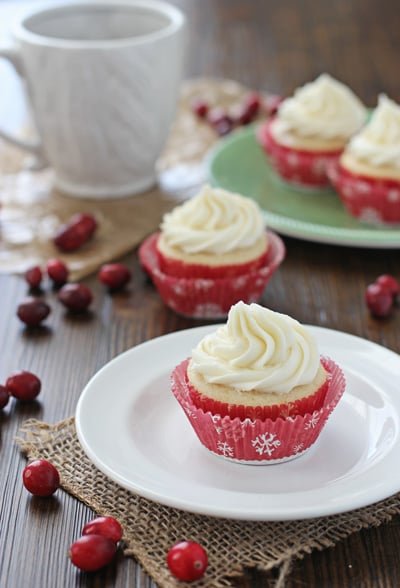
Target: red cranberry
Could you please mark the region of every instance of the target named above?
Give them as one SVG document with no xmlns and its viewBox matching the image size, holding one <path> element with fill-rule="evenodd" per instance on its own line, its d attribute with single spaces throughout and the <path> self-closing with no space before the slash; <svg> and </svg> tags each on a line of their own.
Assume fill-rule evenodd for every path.
<svg viewBox="0 0 400 588">
<path fill-rule="evenodd" d="M 257 115 L 260 107 L 260 98 L 258 93 L 251 93 L 246 97 L 244 102 L 240 109 L 239 114 L 237 120 L 238 124 L 242 125 L 246 125 L 253 121 Z"/>
<path fill-rule="evenodd" d="M 58 293 L 58 297 L 62 304 L 68 309 L 75 312 L 85 311 L 91 303 L 93 299 L 93 295 L 90 289 L 86 285 L 74 283 L 70 283 L 63 286 Z"/>
<path fill-rule="evenodd" d="M 92 535 L 90 534 L 102 535 L 113 541 L 114 543 L 118 543 L 122 537 L 122 528 L 120 524 L 114 517 L 108 516 L 100 516 L 90 521 L 84 526 L 82 531 L 82 535 Z"/>
<path fill-rule="evenodd" d="M 10 397 L 10 393 L 5 386 L 1 385 L 0 386 L 0 410 L 4 408 L 5 408 L 8 403 Z"/>
<path fill-rule="evenodd" d="M 34 266 L 28 269 L 27 269 L 24 275 L 26 281 L 31 288 L 37 288 L 40 286 L 43 276 L 41 268 L 38 266 Z"/>
<path fill-rule="evenodd" d="M 382 318 L 387 317 L 390 313 L 392 309 L 393 305 L 393 297 L 391 293 L 380 285 L 376 283 L 372 283 L 367 286 L 365 293 L 365 300 L 368 307 L 372 315 L 376 317 Z"/>
<path fill-rule="evenodd" d="M 5 385 L 10 394 L 19 400 L 26 401 L 34 400 L 40 392 L 41 388 L 41 381 L 36 375 L 28 371 L 20 371 L 13 374 L 7 378 Z"/>
<path fill-rule="evenodd" d="M 376 283 L 384 289 L 388 291 L 394 298 L 398 296 L 400 292 L 400 283 L 392 276 L 388 274 L 383 274 L 376 279 Z"/>
<path fill-rule="evenodd" d="M 280 105 L 283 101 L 285 99 L 283 96 L 277 95 L 272 95 L 265 99 L 264 104 L 264 108 L 268 116 L 274 116 L 277 112 Z"/>
<path fill-rule="evenodd" d="M 68 268 L 64 262 L 58 259 L 49 259 L 46 264 L 46 270 L 49 277 L 55 285 L 62 285 L 66 283 L 68 278 L 69 272 Z"/>
<path fill-rule="evenodd" d="M 46 319 L 50 312 L 50 306 L 43 300 L 39 298 L 33 297 L 26 297 L 18 306 L 17 311 L 17 315 L 20 320 L 24 323 L 29 326 L 36 326 Z"/>
<path fill-rule="evenodd" d="M 71 562 L 82 571 L 95 571 L 109 564 L 115 556 L 116 550 L 116 544 L 110 539 L 102 535 L 96 534 L 86 535 L 81 537 L 72 544 L 70 548 L 70 554 Z"/>
<path fill-rule="evenodd" d="M 68 252 L 76 250 L 86 243 L 93 235 L 97 227 L 97 222 L 92 214 L 75 214 L 66 224 L 61 226 L 56 233 L 53 239 L 54 243 L 61 251 Z"/>
<path fill-rule="evenodd" d="M 123 288 L 131 279 L 131 273 L 129 269 L 124 265 L 120 263 L 113 263 L 109 264 L 106 264 L 101 267 L 98 273 L 98 278 L 102 283 L 110 288 L 115 290 Z"/>
<path fill-rule="evenodd" d="M 43 459 L 37 459 L 28 464 L 23 471 L 23 484 L 28 491 L 34 495 L 43 497 L 52 495 L 59 488 L 60 482 L 59 473 L 53 464 Z"/>
<path fill-rule="evenodd" d="M 172 574 L 180 580 L 190 582 L 201 578 L 205 573 L 208 563 L 208 557 L 206 551 L 199 543 L 187 541 L 182 541 L 172 546 L 167 555 L 167 564 Z"/>
<path fill-rule="evenodd" d="M 193 111 L 197 116 L 201 118 L 205 118 L 207 115 L 209 110 L 209 106 L 207 102 L 204 100 L 200 98 L 195 98 L 192 103 L 192 109 Z"/>
</svg>

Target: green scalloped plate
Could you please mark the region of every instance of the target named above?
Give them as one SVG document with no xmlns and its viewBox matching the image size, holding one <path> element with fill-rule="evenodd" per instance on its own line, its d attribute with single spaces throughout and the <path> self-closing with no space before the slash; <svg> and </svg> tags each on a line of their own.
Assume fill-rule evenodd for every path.
<svg viewBox="0 0 400 588">
<path fill-rule="evenodd" d="M 208 180 L 211 184 L 252 198 L 259 204 L 264 214 L 267 226 L 281 234 L 305 240 L 347 246 L 378 248 L 400 248 L 400 227 L 375 227 L 360 223 L 347 213 L 336 193 L 332 190 L 316 190 L 296 189 L 283 182 L 276 176 L 255 137 L 255 125 L 236 131 L 230 136 L 219 141 L 210 152 L 207 159 Z"/>
</svg>

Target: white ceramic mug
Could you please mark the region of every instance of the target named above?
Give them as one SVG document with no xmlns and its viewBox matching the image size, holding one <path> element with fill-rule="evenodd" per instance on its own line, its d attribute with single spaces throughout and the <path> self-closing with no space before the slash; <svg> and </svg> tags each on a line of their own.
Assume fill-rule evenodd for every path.
<svg viewBox="0 0 400 588">
<path fill-rule="evenodd" d="M 15 48 L 0 50 L 0 56 L 9 59 L 19 74 L 25 78 L 33 117 L 39 134 L 38 141 L 27 142 L 0 131 L 1 137 L 45 159 L 54 170 L 56 187 L 72 196 L 95 198 L 127 196 L 149 189 L 156 182 L 155 163 L 165 144 L 175 113 L 182 74 L 186 24 L 182 11 L 160 0 L 91 0 L 38 7 L 21 18 L 14 29 Z"/>
</svg>

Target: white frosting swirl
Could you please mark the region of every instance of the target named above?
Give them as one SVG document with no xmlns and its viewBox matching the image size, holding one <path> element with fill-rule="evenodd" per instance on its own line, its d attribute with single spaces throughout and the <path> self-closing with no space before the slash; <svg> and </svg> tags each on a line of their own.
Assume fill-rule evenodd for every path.
<svg viewBox="0 0 400 588">
<path fill-rule="evenodd" d="M 320 365 L 320 356 L 312 336 L 298 321 L 286 315 L 275 312 L 254 303 L 249 305 L 240 302 L 231 307 L 226 324 L 204 338 L 192 352 L 191 365 L 193 370 L 201 374 L 207 383 L 222 384 L 241 391 L 255 391 L 282 394 L 290 392 L 294 387 L 311 383 L 316 376 Z"/>
<path fill-rule="evenodd" d="M 169 246 L 177 248 L 188 254 L 202 253 L 221 254 L 252 246 L 258 241 L 265 231 L 265 226 L 258 204 L 246 197 L 216 188 L 214 189 L 206 185 L 199 193 L 164 216 L 161 227 L 165 241 Z"/>
<path fill-rule="evenodd" d="M 375 167 L 385 166 L 400 169 L 400 106 L 383 94 L 380 94 L 378 101 L 378 105 L 369 122 L 356 136 L 352 138 L 347 147 L 346 152 L 363 161 Z"/>
<path fill-rule="evenodd" d="M 308 83 L 296 90 L 293 96 L 284 100 L 278 110 L 277 119 L 274 124 L 274 133 L 278 138 L 292 132 L 303 137 L 309 137 L 313 136 L 325 139 L 347 139 L 358 131 L 366 121 L 367 110 L 355 94 L 345 85 L 326 74 L 322 74 L 315 81 Z"/>
</svg>

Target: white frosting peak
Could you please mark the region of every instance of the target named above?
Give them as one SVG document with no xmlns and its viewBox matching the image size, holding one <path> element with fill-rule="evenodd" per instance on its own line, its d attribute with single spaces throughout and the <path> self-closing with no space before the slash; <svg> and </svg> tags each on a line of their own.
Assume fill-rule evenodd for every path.
<svg viewBox="0 0 400 588">
<path fill-rule="evenodd" d="M 191 362 L 192 368 L 203 376 L 207 383 L 222 384 L 241 391 L 255 391 L 282 394 L 290 392 L 294 387 L 311 383 L 316 376 L 320 363 L 319 352 L 311 335 L 298 321 L 286 315 L 275 312 L 254 303 L 249 305 L 239 302 L 230 309 L 227 323 L 203 339 L 193 351 Z"/>
<path fill-rule="evenodd" d="M 265 231 L 265 226 L 258 204 L 246 197 L 206 185 L 199 193 L 165 215 L 162 222 L 161 227 L 165 241 L 169 246 L 177 248 L 188 254 L 202 253 L 221 254 L 252 246 L 258 241 Z"/>
<path fill-rule="evenodd" d="M 367 110 L 359 99 L 347 86 L 324 73 L 314 81 L 306 84 L 295 91 L 293 97 L 288 98 L 282 102 L 278 110 L 277 119 L 274 125 L 274 133 L 279 137 L 291 132 L 304 137 L 316 137 L 324 139 L 347 139 L 356 133 L 365 122 L 367 115 Z"/>
<path fill-rule="evenodd" d="M 385 95 L 381 94 L 378 99 L 378 105 L 367 125 L 355 136 L 351 140 L 346 149 L 346 152 L 351 154 L 357 158 L 375 167 L 384 166 L 395 168 L 400 168 L 400 106 Z"/>
</svg>

